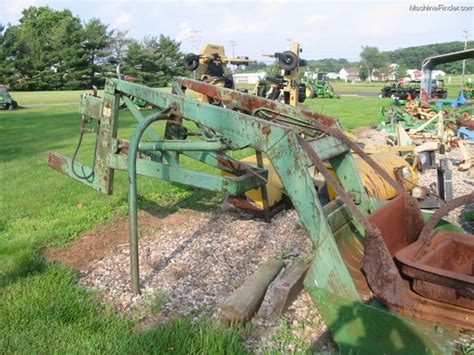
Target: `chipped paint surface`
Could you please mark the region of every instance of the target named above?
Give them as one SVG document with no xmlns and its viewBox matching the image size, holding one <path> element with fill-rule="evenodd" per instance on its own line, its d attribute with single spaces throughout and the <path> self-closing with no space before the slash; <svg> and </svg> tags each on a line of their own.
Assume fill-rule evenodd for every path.
<svg viewBox="0 0 474 355">
<path fill-rule="evenodd" d="M 87 120 L 100 121 L 97 137 L 98 141 L 92 178 L 83 181 L 72 173 L 72 160 L 54 153 L 49 154 L 49 163 L 51 167 L 104 193 L 112 193 L 114 170 L 128 168 L 129 182 L 131 260 L 134 291 L 139 292 L 138 265 L 137 185 L 136 174 L 144 175 L 206 189 L 236 194 L 265 184 L 268 172 L 262 168 L 253 167 L 230 158 L 226 152 L 252 147 L 269 158 L 311 239 L 314 246 L 314 258 L 305 283 L 321 306 L 321 313 L 340 342 L 354 343 L 365 330 L 364 317 L 372 317 L 382 324 L 387 324 L 387 318 L 394 320 L 393 328 L 405 337 L 396 344 L 410 342 L 410 334 L 431 351 L 438 350 L 429 337 L 421 336 L 405 323 L 404 318 L 384 313 L 362 302 L 374 296 L 393 310 L 413 318 L 421 318 L 448 324 L 462 324 L 466 329 L 473 325 L 472 312 L 460 311 L 422 297 L 413 292 L 402 279 L 392 257 L 400 250 L 415 241 L 423 225 L 416 202 L 403 194 L 403 188 L 342 132 L 336 119 L 298 107 L 293 107 L 255 96 L 180 77 L 176 83 L 179 88 L 187 88 L 212 99 L 213 104 L 200 102 L 185 96 L 183 90 L 173 90 L 181 95 L 167 93 L 140 85 L 116 79 L 107 80 L 104 98 L 87 95 L 81 98 L 80 112 Z M 372 214 L 378 206 L 373 200 L 369 199 L 359 176 L 351 151 L 356 153 L 399 194 L 399 199 Z M 333 185 L 340 199 L 329 205 L 337 211 L 329 217 L 320 202 L 308 167 L 315 165 L 329 183 Z M 119 102 L 121 97 L 139 124 L 130 144 L 117 139 L 119 116 Z M 180 164 L 180 154 L 232 173 L 233 177 L 207 174 L 183 168 Z M 145 117 L 132 105 L 131 97 L 148 102 L 159 110 Z M 148 126 L 156 120 L 167 120 L 166 140 L 175 139 L 170 145 Z M 401 236 L 385 228 L 396 217 L 400 217 L 399 225 L 404 225 Z M 324 161 L 329 161 L 339 179 L 340 183 L 329 174 Z M 140 146 L 141 135 L 147 133 L 154 142 Z M 198 131 L 190 133 L 184 124 L 186 120 L 196 124 Z M 355 318 L 343 324 L 337 323 L 337 314 Z M 74 167 L 90 173 L 91 168 L 74 161 Z M 186 150 L 187 138 L 194 133 L 192 150 Z M 384 338 L 390 337 L 389 330 L 377 329 Z M 393 213 L 383 213 L 391 208 L 395 208 Z M 338 299 L 331 299 L 332 295 L 337 295 Z"/>
</svg>

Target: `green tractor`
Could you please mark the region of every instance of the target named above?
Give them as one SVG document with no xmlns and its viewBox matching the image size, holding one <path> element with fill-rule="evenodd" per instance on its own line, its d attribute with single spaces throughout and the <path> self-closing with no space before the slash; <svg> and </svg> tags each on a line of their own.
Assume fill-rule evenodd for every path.
<svg viewBox="0 0 474 355">
<path fill-rule="evenodd" d="M 321 97 L 322 98 L 340 98 L 335 92 L 334 88 L 330 85 L 329 80 L 326 73 L 321 72 L 319 73 L 308 73 L 306 87 L 306 97 L 309 98 Z"/>
<path fill-rule="evenodd" d="M 14 100 L 10 94 L 8 87 L 4 86 L 0 86 L 0 107 L 4 109 L 16 109 L 18 106 L 17 102 Z"/>
</svg>

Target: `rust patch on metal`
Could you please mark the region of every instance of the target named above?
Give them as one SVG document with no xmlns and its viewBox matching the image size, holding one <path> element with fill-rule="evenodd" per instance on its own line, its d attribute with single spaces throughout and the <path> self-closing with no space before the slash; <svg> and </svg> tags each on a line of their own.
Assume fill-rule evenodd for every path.
<svg viewBox="0 0 474 355">
<path fill-rule="evenodd" d="M 65 157 L 55 152 L 50 152 L 48 155 L 48 165 L 52 168 L 58 171 L 63 173 L 63 168 L 62 166 L 67 163 Z"/>
<path fill-rule="evenodd" d="M 402 270 L 403 274 L 414 279 L 413 290 L 426 297 L 469 308 L 474 310 L 474 277 L 473 273 L 474 249 L 474 236 L 461 233 L 445 232 L 437 232 L 428 243 L 418 241 L 397 253 L 396 257 L 403 265 Z"/>
<path fill-rule="evenodd" d="M 128 155 L 130 143 L 128 140 L 120 139 L 118 139 L 117 152 L 115 153 L 126 155 Z"/>
<path fill-rule="evenodd" d="M 415 241 L 424 224 L 420 211 L 416 204 L 406 192 L 399 195 L 379 208 L 367 218 L 369 221 L 378 227 L 383 237 L 384 242 L 392 258 L 394 257 L 397 252 Z"/>
<path fill-rule="evenodd" d="M 228 202 L 232 205 L 238 208 L 241 208 L 258 215 L 262 214 L 263 210 L 257 205 L 249 201 L 249 200 L 242 196 L 231 196 L 228 198 Z"/>
<path fill-rule="evenodd" d="M 264 125 L 261 129 L 262 134 L 266 136 L 267 136 L 271 133 L 271 129 L 269 127 L 265 126 Z"/>
<path fill-rule="evenodd" d="M 424 242 L 428 241 L 430 234 L 434 227 L 438 224 L 440 220 L 452 210 L 458 207 L 468 204 L 474 203 L 474 191 L 472 193 L 459 197 L 450 201 L 437 210 L 430 218 L 425 225 L 423 229 L 420 234 L 419 239 Z"/>
<path fill-rule="evenodd" d="M 380 231 L 376 226 L 373 226 L 366 230 L 365 243 L 365 252 L 363 260 L 363 270 L 366 276 L 371 289 L 380 301 L 387 305 L 394 305 L 400 307 L 406 307 L 413 304 L 409 298 L 400 274 L 384 241 L 384 239 Z"/>
<path fill-rule="evenodd" d="M 224 88 L 219 87 L 206 83 L 190 79 L 180 78 L 178 80 L 182 86 L 207 96 L 221 101 L 226 102 L 239 109 L 246 112 L 251 112 L 256 109 L 261 108 L 265 108 L 275 110 L 284 115 L 294 115 L 295 107 L 285 107 L 285 105 L 279 105 L 277 102 L 260 97 Z M 302 116 L 308 119 L 318 121 L 327 126 L 338 126 L 338 120 L 329 116 L 297 108 L 297 114 Z"/>
<path fill-rule="evenodd" d="M 415 303 L 412 307 L 400 307 L 393 305 L 389 305 L 390 308 L 402 314 L 425 321 L 429 321 L 448 325 L 456 329 L 470 330 L 474 330 L 474 311 L 467 308 L 463 308 L 446 303 L 434 300 L 424 297 L 412 292 L 409 292 L 410 299 Z"/>
<path fill-rule="evenodd" d="M 218 164 L 218 168 L 234 174 L 235 175 L 240 176 L 248 172 L 248 170 L 245 165 L 244 165 L 238 161 L 221 154 L 218 154 L 216 158 L 217 158 Z"/>
</svg>

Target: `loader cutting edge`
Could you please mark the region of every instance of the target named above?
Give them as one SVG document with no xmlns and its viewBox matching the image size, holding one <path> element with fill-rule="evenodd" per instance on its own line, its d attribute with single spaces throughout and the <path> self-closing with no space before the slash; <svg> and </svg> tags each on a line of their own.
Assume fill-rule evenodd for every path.
<svg viewBox="0 0 474 355">
<path fill-rule="evenodd" d="M 200 188 L 237 195 L 256 188 L 263 190 L 268 179 L 268 172 L 263 163 L 254 166 L 233 160 L 227 152 L 251 148 L 255 149 L 259 162 L 262 154 L 268 159 L 314 244 L 314 256 L 305 284 L 341 349 L 375 350 L 389 354 L 406 349 L 420 353 L 448 352 L 460 331 L 474 330 L 473 309 L 454 303 L 452 299 L 423 294 L 413 286 L 396 255 L 415 244 L 426 228 L 417 202 L 405 192 L 402 186 L 358 146 L 343 134 L 336 119 L 298 107 L 294 107 L 233 90 L 179 77 L 174 85 L 174 95 L 118 79 L 107 80 L 104 98 L 86 97 L 81 101 L 82 127 L 92 122 L 99 122 L 96 134 L 98 142 L 92 168 L 66 158 L 56 159 L 57 153 L 50 154 L 50 166 L 101 192 L 112 193 L 114 170 L 127 170 L 129 178 L 129 203 L 132 291 L 140 291 L 138 246 L 137 199 L 137 175 L 144 175 Z M 375 173 L 396 191 L 396 198 L 384 203 L 368 196 L 353 156 L 355 152 Z M 126 144 L 117 137 L 121 99 L 139 123 L 131 142 Z M 324 207 L 319 199 L 311 174 L 315 167 L 337 193 L 337 198 Z M 234 176 L 216 175 L 190 169 L 180 163 L 182 155 L 219 169 L 224 169 Z M 135 108 L 130 96 L 145 101 L 157 108 L 146 116 Z M 184 95 L 185 89 L 195 91 L 220 105 L 200 102 Z M 160 120 L 166 121 L 165 137 L 160 137 L 152 128 L 153 123 Z M 197 126 L 192 130 L 183 125 L 184 120 L 194 122 Z M 73 171 L 91 175 L 89 179 L 78 178 Z M 474 255 L 469 254 L 465 260 L 474 260 Z M 263 193 L 264 207 L 267 199 Z M 332 174 L 326 166 L 331 165 Z"/>
</svg>

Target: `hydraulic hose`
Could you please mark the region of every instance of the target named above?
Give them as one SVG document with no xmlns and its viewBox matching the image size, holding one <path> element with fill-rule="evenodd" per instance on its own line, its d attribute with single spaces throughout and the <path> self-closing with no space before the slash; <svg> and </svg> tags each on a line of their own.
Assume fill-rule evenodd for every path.
<svg viewBox="0 0 474 355">
<path fill-rule="evenodd" d="M 81 121 L 80 135 L 79 140 L 71 160 L 71 170 L 72 172 L 78 179 L 85 180 L 93 179 L 95 174 L 94 170 L 95 170 L 97 150 L 98 145 L 98 141 L 97 137 L 99 129 L 97 129 L 96 138 L 93 157 L 93 163 L 91 168 L 91 172 L 87 175 L 81 175 L 76 172 L 75 167 L 75 161 L 78 153 L 82 144 L 85 129 L 84 125 L 86 121 L 83 117 Z M 100 122 L 99 120 L 99 124 L 100 126 Z"/>
</svg>

